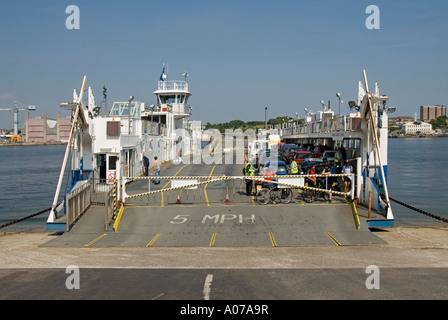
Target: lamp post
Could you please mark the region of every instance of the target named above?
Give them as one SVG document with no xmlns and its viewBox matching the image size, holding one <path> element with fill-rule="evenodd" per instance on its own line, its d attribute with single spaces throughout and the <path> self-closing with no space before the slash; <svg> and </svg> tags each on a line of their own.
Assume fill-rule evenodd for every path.
<svg viewBox="0 0 448 320">
<path fill-rule="evenodd" d="M 341 106 L 343 102 L 343 100 L 341 100 L 341 95 L 340 93 L 336 93 L 337 98 L 338 96 L 339 102 L 339 116 L 341 113 Z"/>
<path fill-rule="evenodd" d="M 265 130 L 267 130 L 267 107 L 265 107 Z"/>
<path fill-rule="evenodd" d="M 134 98 L 134 96 L 130 96 L 128 104 L 128 123 L 129 121 L 128 126 L 128 135 L 132 134 L 131 133 L 131 103 Z"/>
</svg>

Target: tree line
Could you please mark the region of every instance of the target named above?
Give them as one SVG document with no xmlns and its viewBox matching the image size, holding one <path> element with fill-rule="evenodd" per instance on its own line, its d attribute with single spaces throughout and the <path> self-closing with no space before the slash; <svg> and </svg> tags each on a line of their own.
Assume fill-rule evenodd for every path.
<svg viewBox="0 0 448 320">
<path fill-rule="evenodd" d="M 232 120 L 228 122 L 211 124 L 210 122 L 207 122 L 205 129 L 218 129 L 222 133 L 224 133 L 226 129 L 233 129 L 231 130 L 240 129 L 244 130 L 251 129 L 264 129 L 265 125 L 265 121 L 250 121 L 246 122 L 241 120 Z M 298 120 L 291 117 L 287 116 L 282 117 L 278 117 L 273 119 L 272 118 L 267 121 L 268 125 L 272 126 L 284 123 L 288 123 L 292 121 L 296 121 Z M 302 120 L 299 120 L 299 124 L 302 123 Z"/>
</svg>

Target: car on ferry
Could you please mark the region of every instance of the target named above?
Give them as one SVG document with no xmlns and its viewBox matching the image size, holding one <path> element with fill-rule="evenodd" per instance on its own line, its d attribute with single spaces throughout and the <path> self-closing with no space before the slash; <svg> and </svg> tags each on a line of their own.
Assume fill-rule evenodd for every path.
<svg viewBox="0 0 448 320">
<path fill-rule="evenodd" d="M 327 150 L 323 153 L 322 158 L 322 159 L 325 158 L 330 162 L 334 162 L 334 161 L 336 154 L 337 151 L 335 150 Z"/>
<path fill-rule="evenodd" d="M 266 164 L 266 166 L 272 166 L 272 167 L 274 170 L 276 175 L 288 175 L 288 172 L 287 167 L 285 162 L 280 160 L 278 161 L 271 161 Z"/>
<path fill-rule="evenodd" d="M 295 144 L 283 144 L 280 149 L 279 152 L 279 154 L 283 160 L 285 157 L 289 152 L 288 150 L 291 148 L 297 148 L 298 150 L 298 146 Z"/>
<path fill-rule="evenodd" d="M 327 150 L 331 150 L 332 149 L 328 146 L 316 146 L 312 151 L 314 159 L 315 158 L 322 158 L 323 153 Z"/>
<path fill-rule="evenodd" d="M 309 158 L 312 158 L 312 152 L 308 151 L 300 150 L 298 151 L 296 151 L 293 156 L 295 161 L 299 164 Z"/>
</svg>

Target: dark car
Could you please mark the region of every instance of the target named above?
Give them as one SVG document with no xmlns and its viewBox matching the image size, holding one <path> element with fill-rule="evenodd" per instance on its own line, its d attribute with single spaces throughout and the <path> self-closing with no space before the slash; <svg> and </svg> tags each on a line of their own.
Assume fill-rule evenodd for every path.
<svg viewBox="0 0 448 320">
<path fill-rule="evenodd" d="M 323 154 L 326 150 L 330 150 L 332 149 L 328 146 L 316 146 L 312 151 L 314 159 L 315 158 L 321 158 Z"/>
<path fill-rule="evenodd" d="M 285 153 L 286 153 L 288 149 L 293 147 L 297 148 L 297 145 L 295 144 L 283 144 L 280 149 L 279 151 L 279 155 L 283 158 L 285 157 Z"/>
<path fill-rule="evenodd" d="M 287 162 L 290 158 L 294 156 L 295 152 L 299 151 L 300 150 L 299 147 L 295 146 L 294 146 L 286 149 L 282 156 L 282 159 Z"/>
</svg>

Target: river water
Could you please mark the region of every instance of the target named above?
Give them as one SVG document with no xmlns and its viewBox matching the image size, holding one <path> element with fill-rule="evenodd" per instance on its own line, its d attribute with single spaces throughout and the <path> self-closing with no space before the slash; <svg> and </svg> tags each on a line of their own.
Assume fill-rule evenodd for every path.
<svg viewBox="0 0 448 320">
<path fill-rule="evenodd" d="M 389 193 L 391 197 L 444 218 L 448 218 L 448 211 L 446 202 L 448 191 L 448 138 L 405 138 L 403 139 L 389 139 L 388 183 Z M 45 146 L 6 146 L 0 147 L 0 225 L 32 214 L 44 209 L 51 207 L 53 200 L 65 151 L 65 146 L 57 145 Z M 431 218 L 392 202 L 392 206 L 396 225 L 402 225 L 406 224 L 417 225 L 440 224 L 438 220 Z M 48 212 L 38 216 L 2 229 L 0 231 L 23 230 L 45 230 Z M 68 189 L 66 176 L 62 182 L 61 195 Z M 63 199 L 60 195 L 59 201 Z"/>
</svg>

